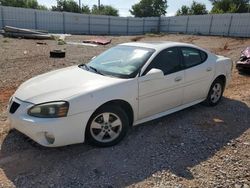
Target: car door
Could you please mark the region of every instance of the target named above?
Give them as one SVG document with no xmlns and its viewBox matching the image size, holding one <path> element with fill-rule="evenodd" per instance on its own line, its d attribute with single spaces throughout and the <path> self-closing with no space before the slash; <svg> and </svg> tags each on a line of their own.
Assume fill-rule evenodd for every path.
<svg viewBox="0 0 250 188">
<path fill-rule="evenodd" d="M 145 70 L 142 75 L 138 80 L 139 88 L 139 118 L 142 119 L 158 113 L 166 111 L 182 104 L 183 94 L 184 72 L 182 69 L 181 58 L 178 48 L 170 48 L 162 51 L 155 57 Z M 152 69 L 159 69 L 163 72 L 162 77 L 158 78 L 147 79 L 148 75 Z"/>
<path fill-rule="evenodd" d="M 181 47 L 180 50 L 182 55 L 185 68 L 184 75 L 185 73 L 185 79 L 184 77 L 185 82 L 184 93 L 183 104 L 187 104 L 192 102 L 206 98 L 207 92 L 210 86 L 211 82 L 212 81 L 214 72 L 213 67 L 214 67 L 212 61 L 208 59 L 208 57 L 207 53 L 201 50 L 195 48 L 187 47 Z"/>
</svg>

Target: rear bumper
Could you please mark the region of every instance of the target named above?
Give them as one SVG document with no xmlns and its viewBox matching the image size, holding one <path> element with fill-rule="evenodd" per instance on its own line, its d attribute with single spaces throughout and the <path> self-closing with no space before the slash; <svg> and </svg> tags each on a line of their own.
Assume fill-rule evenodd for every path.
<svg viewBox="0 0 250 188">
<path fill-rule="evenodd" d="M 26 135 L 41 145 L 48 147 L 55 147 L 62 146 L 79 143 L 83 143 L 85 136 L 85 130 L 88 120 L 92 113 L 93 112 L 87 112 L 61 118 L 37 118 L 27 115 L 27 109 L 31 107 L 32 104 L 21 101 L 17 99 L 12 99 L 19 103 L 20 107 L 16 111 L 14 114 L 8 113 L 8 117 L 10 122 L 11 128 L 15 129 Z M 54 139 L 53 143 L 49 142 L 45 135 L 47 133 L 53 135 Z"/>
</svg>

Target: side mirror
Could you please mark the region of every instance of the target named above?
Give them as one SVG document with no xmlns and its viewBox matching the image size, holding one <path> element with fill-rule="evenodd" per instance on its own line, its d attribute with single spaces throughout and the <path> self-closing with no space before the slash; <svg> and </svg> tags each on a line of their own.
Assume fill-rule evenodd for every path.
<svg viewBox="0 0 250 188">
<path fill-rule="evenodd" d="M 164 77 L 164 74 L 162 70 L 153 68 L 154 69 L 152 69 L 145 75 L 139 78 L 141 78 L 141 81 L 147 81 L 161 79 Z"/>
</svg>

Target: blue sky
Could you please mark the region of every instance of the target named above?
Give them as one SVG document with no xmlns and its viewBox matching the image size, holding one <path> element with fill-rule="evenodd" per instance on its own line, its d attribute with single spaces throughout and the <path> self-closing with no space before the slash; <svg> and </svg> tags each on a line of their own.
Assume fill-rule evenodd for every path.
<svg viewBox="0 0 250 188">
<path fill-rule="evenodd" d="M 120 10 L 119 11 L 120 16 L 131 16 L 129 12 L 129 10 L 133 4 L 134 4 L 140 1 L 138 0 L 101 0 L 101 3 L 105 5 L 111 5 Z M 169 6 L 167 10 L 167 16 L 171 16 L 175 15 L 176 11 L 183 5 L 187 5 L 189 6 L 192 2 L 194 0 L 168 0 L 168 6 Z M 56 0 L 38 0 L 39 4 L 42 4 L 48 6 L 46 7 L 51 7 L 52 5 L 56 5 Z M 92 7 L 93 4 L 97 4 L 98 2 L 98 0 L 81 0 L 82 3 L 91 7 Z M 209 11 L 212 7 L 210 2 L 208 1 L 210 0 L 196 0 L 197 2 L 204 3 Z M 76 0 L 76 2 L 80 2 L 77 0 Z"/>
</svg>

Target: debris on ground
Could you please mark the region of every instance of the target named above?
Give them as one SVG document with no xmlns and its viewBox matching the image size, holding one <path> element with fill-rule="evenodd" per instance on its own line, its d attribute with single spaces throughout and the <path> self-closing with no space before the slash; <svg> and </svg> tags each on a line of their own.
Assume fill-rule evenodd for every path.
<svg viewBox="0 0 250 188">
<path fill-rule="evenodd" d="M 96 39 L 84 40 L 83 39 L 83 43 L 88 43 L 102 45 L 106 45 L 111 43 L 111 39 L 101 38 L 94 38 Z"/>
<path fill-rule="evenodd" d="M 63 39 L 59 39 L 57 42 L 58 45 L 65 45 L 66 43 Z"/>
<path fill-rule="evenodd" d="M 37 45 L 47 45 L 47 43 L 45 42 L 36 42 Z"/>
<path fill-rule="evenodd" d="M 131 40 L 132 42 L 136 42 L 141 40 L 142 39 L 146 37 L 144 36 L 135 36 L 137 37 L 133 37 Z"/>
<path fill-rule="evenodd" d="M 73 42 L 66 42 L 66 44 L 73 45 L 86 46 L 90 46 L 95 47 L 99 45 L 89 43 L 85 43 Z"/>
<path fill-rule="evenodd" d="M 53 58 L 64 58 L 66 53 L 64 50 L 53 50 L 51 51 L 50 52 L 50 57 Z"/>
<path fill-rule="evenodd" d="M 20 28 L 9 26 L 5 26 L 4 29 L 3 35 L 6 37 L 18 38 L 35 39 L 51 39 L 51 35 L 46 31 L 40 30 L 28 29 Z"/>
<path fill-rule="evenodd" d="M 241 56 L 239 61 L 236 64 L 236 68 L 240 71 L 250 71 L 250 47 L 247 47 L 246 49 L 241 52 Z"/>
<path fill-rule="evenodd" d="M 60 45 L 65 45 L 66 44 L 65 40 L 67 36 L 72 36 L 69 34 L 52 34 L 52 38 L 57 41 L 57 44 Z"/>
</svg>

